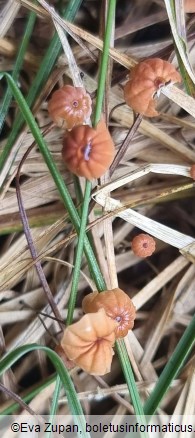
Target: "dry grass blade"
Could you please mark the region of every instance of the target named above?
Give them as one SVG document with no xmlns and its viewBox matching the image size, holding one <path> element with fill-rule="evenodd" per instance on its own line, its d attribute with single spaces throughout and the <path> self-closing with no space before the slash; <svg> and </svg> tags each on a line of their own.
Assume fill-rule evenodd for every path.
<svg viewBox="0 0 195 438">
<path fill-rule="evenodd" d="M 119 187 L 145 175 L 150 172 L 178 175 L 190 176 L 190 167 L 184 166 L 179 166 L 155 164 L 152 164 L 132 172 L 117 180 L 108 184 L 93 194 L 94 199 L 108 211 L 112 211 L 116 210 L 116 216 L 120 217 L 155 237 L 180 249 L 183 249 L 183 253 L 188 256 L 186 251 L 184 249 L 185 246 L 194 244 L 194 240 L 192 236 L 187 236 L 181 233 L 144 216 L 137 212 L 131 209 L 127 209 L 121 213 L 117 212 L 117 209 L 124 207 L 122 203 L 108 196 L 108 192 L 112 191 Z M 188 253 L 190 248 L 188 247 Z"/>
<path fill-rule="evenodd" d="M 183 45 L 179 37 L 175 23 L 175 21 L 172 13 L 170 1 L 168 0 L 164 0 L 165 2 L 166 7 L 169 20 L 172 32 L 174 39 L 175 42 L 181 58 L 188 74 L 190 77 L 193 83 L 195 83 L 195 76 L 188 58 L 185 53 Z"/>
<path fill-rule="evenodd" d="M 68 60 L 68 63 L 70 71 L 72 78 L 73 83 L 75 87 L 83 87 L 83 85 L 79 70 L 73 54 L 69 44 L 66 36 L 60 25 L 59 25 L 55 19 L 53 19 L 54 24 L 57 32 L 61 41 L 64 52 Z"/>
<path fill-rule="evenodd" d="M 68 32 L 68 28 L 69 29 L 82 39 L 83 39 L 90 44 L 96 48 L 102 51 L 103 47 L 103 41 L 97 37 L 96 37 L 75 25 L 66 21 L 65 19 L 64 21 L 64 25 L 62 21 L 62 27 L 65 27 Z M 124 54 L 113 48 L 110 48 L 109 52 L 110 56 L 113 60 L 117 62 L 121 65 L 129 69 L 135 66 L 136 62 L 134 59 Z"/>
<path fill-rule="evenodd" d="M 8 30 L 11 26 L 14 20 L 17 15 L 20 8 L 20 5 L 14 0 L 8 0 L 5 5 L 2 11 L 1 10 L 0 21 L 0 36 L 1 38 L 6 34 Z"/>
<path fill-rule="evenodd" d="M 97 37 L 94 36 L 88 32 L 71 23 L 67 21 L 62 19 L 58 14 L 47 5 L 47 3 L 42 0 L 38 1 L 47 8 L 47 12 L 41 8 L 36 8 L 31 2 L 24 0 L 20 0 L 20 2 L 31 10 L 33 10 L 44 16 L 48 16 L 52 15 L 56 21 L 60 24 L 62 28 L 68 32 L 70 28 L 72 37 L 74 34 L 76 35 L 90 44 L 102 51 L 103 47 L 103 41 Z M 127 68 L 131 68 L 136 64 L 135 60 L 121 53 L 115 49 L 110 48 L 110 56 L 116 61 L 120 64 Z"/>
<path fill-rule="evenodd" d="M 142 289 L 137 293 L 133 300 L 134 303 L 136 307 L 136 309 L 140 309 L 144 304 L 158 292 L 172 279 L 187 266 L 189 262 L 181 256 L 180 256 L 169 265 L 159 274 L 152 280 Z"/>
<path fill-rule="evenodd" d="M 163 88 L 162 93 L 174 102 L 180 107 L 182 108 L 194 117 L 195 117 L 195 99 L 185 93 L 184 92 L 173 85 L 167 85 L 169 86 Z"/>
<path fill-rule="evenodd" d="M 175 2 L 175 9 L 176 21 L 177 29 L 179 36 L 184 40 L 186 45 L 186 33 L 185 18 L 185 14 L 183 0 L 177 0 L 177 2 Z"/>
</svg>

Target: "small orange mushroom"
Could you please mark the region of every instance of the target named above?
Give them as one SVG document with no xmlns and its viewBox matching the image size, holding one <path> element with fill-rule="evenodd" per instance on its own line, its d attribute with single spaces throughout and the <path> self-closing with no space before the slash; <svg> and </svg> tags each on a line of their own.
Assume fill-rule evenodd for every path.
<svg viewBox="0 0 195 438">
<path fill-rule="evenodd" d="M 152 236 L 151 236 L 147 234 L 141 233 L 140 234 L 133 238 L 131 245 L 132 251 L 135 252 L 133 253 L 139 257 L 144 258 L 152 255 L 155 250 L 156 243 Z"/>
<path fill-rule="evenodd" d="M 72 129 L 74 126 L 82 124 L 90 117 L 92 110 L 92 102 L 89 94 L 81 87 L 75 87 L 70 85 L 66 85 L 53 93 L 51 98 L 48 103 L 48 111 L 52 120 L 60 127 L 63 126 L 68 129 Z"/>
<path fill-rule="evenodd" d="M 132 329 L 134 325 L 135 315 L 136 309 L 128 295 L 122 290 L 118 288 L 113 289 L 99 293 L 96 291 L 87 295 L 83 300 L 82 305 L 83 311 L 86 313 L 94 312 L 99 310 L 103 308 L 108 316 L 118 323 L 118 325 L 115 330 L 116 338 L 123 337 L 127 335 L 128 331 Z"/>
<path fill-rule="evenodd" d="M 85 371 L 92 375 L 104 375 L 110 371 L 112 360 L 114 354 L 113 347 L 115 340 L 115 329 L 118 323 L 109 318 L 106 314 L 104 309 L 100 309 L 98 312 L 87 314 L 84 316 L 77 322 L 69 326 L 65 329 L 63 337 L 61 341 L 61 345 L 66 354 L 69 359 L 74 361 L 74 363 Z"/>
<path fill-rule="evenodd" d="M 195 180 L 195 165 L 194 163 L 191 167 L 190 171 L 190 175 L 193 180 Z"/>
<path fill-rule="evenodd" d="M 184 8 L 186 13 L 194 13 L 195 11 L 195 0 L 184 0 Z"/>
<path fill-rule="evenodd" d="M 124 88 L 124 97 L 127 104 L 135 111 L 146 116 L 151 117 L 157 116 L 159 113 L 155 110 L 156 102 L 155 97 L 158 97 L 162 87 L 171 83 L 181 82 L 181 77 L 172 64 L 159 58 L 154 58 L 150 59 L 146 59 L 145 61 L 141 62 L 134 67 L 130 73 L 130 79 L 126 84 Z"/>
<path fill-rule="evenodd" d="M 114 144 L 104 121 L 100 121 L 94 129 L 87 125 L 75 126 L 70 132 L 66 132 L 63 141 L 62 157 L 67 167 L 70 171 L 78 176 L 82 176 L 90 180 L 94 178 L 98 178 L 104 174 L 109 167 L 113 160 L 115 152 Z"/>
</svg>

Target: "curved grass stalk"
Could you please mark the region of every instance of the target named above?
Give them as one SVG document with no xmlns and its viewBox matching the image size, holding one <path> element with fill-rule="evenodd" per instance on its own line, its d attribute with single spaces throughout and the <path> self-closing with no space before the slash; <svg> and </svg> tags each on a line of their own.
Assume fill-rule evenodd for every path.
<svg viewBox="0 0 195 438">
<path fill-rule="evenodd" d="M 49 422 L 52 423 L 52 420 L 53 416 L 57 414 L 57 411 L 59 398 L 61 387 L 61 380 L 59 375 L 57 375 L 57 376 L 54 393 L 53 392 L 52 404 L 50 412 L 50 415 Z M 47 432 L 46 437 L 47 438 L 51 438 L 51 433 L 53 432 L 49 431 L 51 432 Z"/>
<path fill-rule="evenodd" d="M 82 408 L 72 381 L 67 370 L 59 356 L 53 351 L 50 348 L 36 344 L 31 344 L 20 347 L 9 353 L 0 361 L 0 376 L 6 371 L 21 358 L 22 358 L 24 354 L 34 351 L 40 350 L 46 353 L 49 358 L 53 364 L 60 379 L 65 389 L 69 407 L 75 423 L 78 427 L 79 431 L 78 436 L 82 436 L 86 438 L 90 438 L 90 435 L 86 432 L 85 425 L 85 419 Z"/>
</svg>

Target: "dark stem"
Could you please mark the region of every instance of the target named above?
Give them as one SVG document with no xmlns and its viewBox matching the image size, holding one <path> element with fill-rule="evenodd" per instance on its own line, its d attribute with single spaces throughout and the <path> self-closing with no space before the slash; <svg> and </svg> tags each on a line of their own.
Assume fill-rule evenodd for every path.
<svg viewBox="0 0 195 438">
<path fill-rule="evenodd" d="M 41 311 L 37 311 L 32 307 L 28 304 L 26 303 L 22 300 L 20 300 L 20 304 L 24 306 L 24 308 L 27 308 L 31 310 L 37 317 L 40 321 L 43 326 L 44 326 L 45 330 L 49 335 L 55 344 L 58 345 L 58 342 L 57 342 L 55 337 L 52 334 L 46 325 L 44 321 L 41 317 L 42 316 L 49 318 L 55 321 L 59 322 L 60 326 L 62 324 L 64 324 L 65 327 L 65 323 L 60 319 L 57 319 L 56 317 Z"/>
<path fill-rule="evenodd" d="M 135 134 L 142 120 L 143 115 L 138 114 L 135 120 L 126 137 L 116 155 L 110 167 L 110 176 L 111 176 L 120 162 L 124 155 L 125 154 L 130 142 Z"/>
<path fill-rule="evenodd" d="M 31 255 L 35 263 L 35 267 L 39 278 L 46 296 L 46 297 L 57 320 L 62 320 L 61 315 L 55 302 L 51 291 L 47 281 L 40 262 L 37 260 L 38 256 L 33 240 L 27 217 L 26 212 L 23 205 L 21 192 L 20 185 L 20 174 L 22 166 L 24 162 L 34 146 L 35 146 L 36 142 L 33 142 L 24 155 L 18 167 L 16 178 L 16 192 L 21 220 L 23 225 L 24 231 Z M 43 137 L 50 132 L 53 127 L 53 124 L 50 124 L 43 132 Z M 62 331 L 64 330 L 63 323 L 59 322 L 60 327 Z"/>
<path fill-rule="evenodd" d="M 0 385 L 0 390 L 10 397 L 11 398 L 17 403 L 21 406 L 22 409 L 26 410 L 30 414 L 34 416 L 36 416 L 36 413 L 22 400 L 19 396 L 9 389 L 5 387 L 1 382 Z"/>
</svg>

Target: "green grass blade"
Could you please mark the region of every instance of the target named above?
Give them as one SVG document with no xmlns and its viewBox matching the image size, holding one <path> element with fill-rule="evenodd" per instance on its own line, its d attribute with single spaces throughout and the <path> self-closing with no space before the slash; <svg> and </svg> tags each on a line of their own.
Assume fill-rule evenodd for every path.
<svg viewBox="0 0 195 438">
<path fill-rule="evenodd" d="M 74 185 L 74 190 L 76 198 L 76 202 L 79 204 L 82 204 L 83 202 L 83 195 L 79 179 L 76 175 L 73 174 L 72 177 Z M 81 209 L 80 205 L 78 209 L 79 215 L 81 214 Z"/>
<path fill-rule="evenodd" d="M 96 103 L 96 108 L 94 118 L 94 125 L 96 125 L 100 119 L 102 110 L 102 106 L 103 102 L 105 85 L 107 74 L 108 63 L 110 42 L 111 33 L 114 19 L 115 16 L 116 0 L 111 0 L 109 3 L 108 10 L 106 28 L 104 42 L 102 57 L 101 62 L 101 67 L 98 84 L 98 89 Z M 137 389 L 126 348 L 124 341 L 122 340 L 116 342 L 116 348 L 122 368 L 133 404 L 136 416 L 138 417 L 142 416 L 142 421 L 145 421 L 145 417 L 141 401 Z M 145 433 L 141 435 L 146 437 L 149 436 Z"/>
<path fill-rule="evenodd" d="M 52 419 L 57 413 L 59 399 L 61 387 L 61 380 L 58 374 L 56 381 L 55 388 L 52 400 L 52 406 L 51 406 L 49 422 L 52 423 Z M 46 438 L 50 438 L 52 432 L 51 431 L 46 433 Z"/>
<path fill-rule="evenodd" d="M 144 408 L 145 415 L 153 415 L 158 407 L 160 403 L 167 391 L 170 386 L 172 381 L 176 377 L 185 361 L 191 350 L 195 342 L 195 315 L 191 322 L 185 331 L 178 344 L 175 350 L 164 369 L 161 374 L 159 379 L 153 391 L 145 403 Z"/>
<path fill-rule="evenodd" d="M 141 403 L 140 398 L 135 381 L 133 373 L 129 359 L 124 341 L 123 339 L 116 341 L 116 350 L 119 357 L 120 361 L 129 391 L 137 420 L 141 420 L 142 424 L 146 424 L 145 414 Z M 144 432 L 140 435 L 144 438 L 147 438 L 148 436 L 147 432 Z"/>
<path fill-rule="evenodd" d="M 61 44 L 59 39 L 57 33 L 56 33 L 53 38 L 47 51 L 43 59 L 34 81 L 29 91 L 26 101 L 29 107 L 31 107 L 35 100 L 48 78 L 52 70 L 61 49 Z M 14 123 L 10 135 L 6 144 L 0 156 L 0 173 L 10 153 L 10 152 L 13 145 L 21 128 L 23 123 L 23 119 L 20 114 L 19 114 Z M 70 0 L 68 5 L 64 14 L 64 18 L 70 21 L 73 20 L 83 0 Z M 13 156 L 13 162 L 17 153 L 17 149 L 15 152 L 15 156 Z"/>
<path fill-rule="evenodd" d="M 101 61 L 101 68 L 98 83 L 98 89 L 97 93 L 96 106 L 93 125 L 96 126 L 101 117 L 103 100 L 104 96 L 104 91 L 107 74 L 108 61 L 109 55 L 110 41 L 112 28 L 115 15 L 116 4 L 116 0 L 111 0 L 108 4 L 108 10 L 106 28 L 104 40 L 103 51 Z"/>
<path fill-rule="evenodd" d="M 75 424 L 77 424 L 81 432 L 83 437 L 89 438 L 91 436 L 85 432 L 85 419 L 82 408 L 73 384 L 68 372 L 59 356 L 53 351 L 49 347 L 42 346 L 35 344 L 31 344 L 20 347 L 9 353 L 0 361 L 0 376 L 12 366 L 18 360 L 25 354 L 34 351 L 40 350 L 46 353 L 49 358 L 53 364 L 60 378 L 66 392 L 69 407 L 72 415 L 74 419 Z"/>
<path fill-rule="evenodd" d="M 79 232 L 77 249 L 73 273 L 72 285 L 71 290 L 70 297 L 68 305 L 68 309 L 67 324 L 71 324 L 73 318 L 73 314 L 76 302 L 80 272 L 83 251 L 86 225 L 87 223 L 89 203 L 90 201 L 91 188 L 92 186 L 90 181 L 86 181 L 86 184 L 84 198 L 81 216 L 80 232 Z M 105 86 L 106 79 L 109 54 L 110 41 L 113 23 L 114 15 L 115 17 L 116 0 L 113 0 L 109 2 L 108 10 L 106 28 L 104 41 L 103 48 L 103 52 L 101 60 L 96 103 L 93 126 L 96 126 L 101 117 Z"/>
<path fill-rule="evenodd" d="M 101 117 L 107 71 L 111 33 L 115 14 L 116 0 L 111 0 L 109 3 L 106 28 L 104 42 L 103 51 L 100 68 L 100 73 L 99 77 L 95 112 L 93 126 L 97 124 Z M 78 243 L 73 279 L 68 312 L 67 324 L 71 324 L 76 300 L 82 255 L 85 231 L 91 187 L 89 180 L 86 184 L 86 188 L 85 193 L 81 219 L 81 226 Z M 136 385 L 124 341 L 118 341 L 116 344 L 117 351 L 132 400 L 136 416 L 140 418 L 142 417 L 142 422 L 145 421 L 145 417 L 142 405 Z M 142 436 L 146 437 L 148 436 L 145 432 Z"/>
<path fill-rule="evenodd" d="M 24 58 L 31 35 L 33 30 L 36 18 L 36 14 L 32 11 L 29 15 L 29 16 L 23 38 L 20 47 L 15 64 L 12 74 L 13 80 L 17 80 L 19 73 L 23 63 Z M 0 109 L 0 132 L 1 132 L 4 121 L 11 101 L 12 99 L 12 94 L 10 89 L 8 88 L 3 99 L 2 105 Z"/>
<path fill-rule="evenodd" d="M 86 184 L 85 191 L 83 205 L 81 217 L 80 229 L 76 254 L 74 267 L 73 271 L 73 275 L 71 289 L 70 298 L 68 304 L 67 325 L 71 324 L 72 322 L 74 310 L 75 307 L 78 288 L 78 284 L 80 275 L 81 264 L 83 252 L 84 244 L 84 240 L 86 236 L 86 227 L 88 216 L 88 209 L 91 191 L 91 182 L 86 180 Z"/>
</svg>

